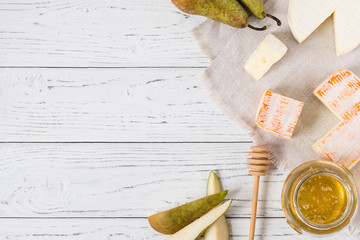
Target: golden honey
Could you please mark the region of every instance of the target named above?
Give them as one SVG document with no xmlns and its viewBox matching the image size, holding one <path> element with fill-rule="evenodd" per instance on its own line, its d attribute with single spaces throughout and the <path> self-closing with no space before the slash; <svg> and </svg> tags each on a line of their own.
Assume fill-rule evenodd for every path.
<svg viewBox="0 0 360 240">
<path fill-rule="evenodd" d="M 348 225 L 356 210 L 357 202 L 357 188 L 350 171 L 344 167 L 330 161 L 320 160 L 316 160 L 305 163 L 297 167 L 290 173 L 285 182 L 282 191 L 282 207 L 289 225 L 300 233 L 307 233 L 315 235 L 320 235 L 333 233 L 339 231 Z"/>
<path fill-rule="evenodd" d="M 316 224 L 328 224 L 334 222 L 340 218 L 345 212 L 347 204 L 347 195 L 345 187 L 342 184 L 337 178 L 330 175 L 320 174 L 311 177 L 304 181 L 299 190 L 297 196 L 297 200 L 298 208 L 301 213 L 301 215 L 309 221 Z"/>
</svg>

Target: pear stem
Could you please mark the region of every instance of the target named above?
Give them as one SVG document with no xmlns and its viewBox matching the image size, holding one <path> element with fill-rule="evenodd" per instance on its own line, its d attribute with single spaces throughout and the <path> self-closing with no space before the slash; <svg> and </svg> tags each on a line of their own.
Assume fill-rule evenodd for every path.
<svg viewBox="0 0 360 240">
<path fill-rule="evenodd" d="M 248 23 L 248 27 L 254 30 L 259 31 L 263 31 L 267 29 L 267 26 L 264 26 L 260 28 L 261 27 L 255 27 L 249 24 Z"/>
<path fill-rule="evenodd" d="M 278 18 L 272 15 L 268 14 L 266 14 L 266 16 L 272 19 L 277 22 L 277 25 L 280 26 L 281 26 L 282 23 L 281 22 Z"/>
</svg>

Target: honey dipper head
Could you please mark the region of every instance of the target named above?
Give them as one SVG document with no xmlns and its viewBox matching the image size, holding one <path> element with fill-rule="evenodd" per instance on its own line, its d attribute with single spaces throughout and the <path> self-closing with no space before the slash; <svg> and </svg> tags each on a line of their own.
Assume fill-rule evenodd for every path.
<svg viewBox="0 0 360 240">
<path fill-rule="evenodd" d="M 252 152 L 247 153 L 252 158 L 248 158 L 247 161 L 249 163 L 247 167 L 250 169 L 249 174 L 256 176 L 265 176 L 266 172 L 269 168 L 269 164 L 271 163 L 269 149 L 270 148 L 258 146 L 253 146 L 255 147 L 251 147 Z"/>
</svg>

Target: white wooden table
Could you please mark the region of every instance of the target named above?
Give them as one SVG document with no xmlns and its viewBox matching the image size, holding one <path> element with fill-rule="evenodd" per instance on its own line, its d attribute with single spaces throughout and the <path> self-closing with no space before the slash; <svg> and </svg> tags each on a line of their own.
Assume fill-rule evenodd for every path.
<svg viewBox="0 0 360 240">
<path fill-rule="evenodd" d="M 234 202 L 227 214 L 231 227 L 232 239 L 247 239 L 251 201 L 252 177 L 248 175 L 246 167 L 246 153 L 251 145 L 251 139 L 240 127 L 226 118 L 200 84 L 200 78 L 209 61 L 201 52 L 188 31 L 204 19 L 182 14 L 167 0 L 47 0 L 0 0 L 0 219 L 0 239 L 73 239 L 77 240 L 122 239 L 162 239 L 166 238 L 150 228 L 146 216 L 204 196 L 209 172 L 215 169 Z M 299 239 L 299 235 L 287 225 L 281 209 L 280 194 L 285 175 L 273 168 L 267 177 L 262 178 L 259 203 L 256 239 Z M 345 232 L 342 239 L 350 239 Z"/>
</svg>

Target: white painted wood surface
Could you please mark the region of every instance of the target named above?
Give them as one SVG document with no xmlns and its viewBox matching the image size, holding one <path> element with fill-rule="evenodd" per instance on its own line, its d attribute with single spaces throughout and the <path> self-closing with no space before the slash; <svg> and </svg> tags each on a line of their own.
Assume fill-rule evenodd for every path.
<svg viewBox="0 0 360 240">
<path fill-rule="evenodd" d="M 133 142 L 204 141 L 208 142 L 221 141 L 249 141 L 247 134 L 239 125 L 233 123 L 224 116 L 210 99 L 207 92 L 201 87 L 200 80 L 203 69 L 182 68 L 178 69 L 147 68 L 107 69 L 57 69 L 40 68 L 30 69 L 6 68 L 0 70 L 0 125 L 0 140 L 5 142 L 14 141 L 66 142 L 70 141 Z"/>
<path fill-rule="evenodd" d="M 76 218 L 78 219 L 0 219 L 0 230 L 2 239 L 31 240 L 35 239 L 40 240 L 56 239 L 87 240 L 97 240 L 101 239 L 112 240 L 143 240 L 164 239 L 167 237 L 159 234 L 153 230 L 148 228 L 148 221 L 144 218 L 135 219 L 131 218 L 120 218 L 114 219 L 110 218 L 94 219 Z M 260 240 L 272 239 L 283 240 L 302 240 L 304 239 L 286 224 L 284 219 L 270 218 L 272 219 L 258 219 L 257 224 L 259 230 L 255 237 Z M 229 222 L 231 229 L 231 239 L 235 239 L 244 240 L 248 239 L 248 219 L 236 218 L 230 218 Z M 347 233 L 343 233 L 326 239 L 327 240 L 348 239 L 349 237 Z"/>
<path fill-rule="evenodd" d="M 205 195 L 206 180 L 210 170 L 216 170 L 225 188 L 231 190 L 228 196 L 235 199 L 227 215 L 230 221 L 232 240 L 247 239 L 252 185 L 252 179 L 247 173 L 245 158 L 252 140 L 239 125 L 231 122 L 211 100 L 201 85 L 200 78 L 209 61 L 202 53 L 189 33 L 204 18 L 180 13 L 169 1 L 157 0 L 104 0 L 59 0 L 0 1 L 0 239 L 73 239 L 77 240 L 122 239 L 165 239 L 147 224 L 147 216 Z M 256 239 L 301 239 L 299 235 L 287 225 L 281 210 L 280 191 L 285 176 L 275 169 L 271 169 L 268 176 L 262 178 Z M 344 233 L 337 237 L 349 240 L 348 234 Z"/>
<path fill-rule="evenodd" d="M 132 1 L 124 0 L 51 0 L 47 1 L 35 0 L 28 1 L 16 0 L 2 1 L 0 3 L 0 65 L 5 66 L 92 67 L 133 67 L 184 66 L 189 67 L 200 66 L 204 67 L 208 65 L 209 61 L 201 52 L 190 34 L 190 30 L 205 18 L 196 16 L 189 19 L 187 15 L 180 13 L 172 4 L 170 0 L 136 0 Z"/>
<path fill-rule="evenodd" d="M 0 195 L 0 199 L 4 203 L 0 211 L 1 216 L 12 217 L 145 217 L 189 201 L 205 196 L 207 180 L 210 171 L 215 170 L 221 178 L 224 189 L 230 190 L 227 198 L 234 198 L 232 206 L 227 215 L 233 217 L 250 217 L 251 195 L 247 194 L 251 192 L 253 177 L 249 175 L 246 165 L 247 151 L 251 144 L 239 143 L 99 143 L 58 143 L 44 144 L 14 143 L 0 146 Z M 282 217 L 280 194 L 284 176 L 273 169 L 266 177 L 262 178 L 259 208 L 259 217 Z"/>
</svg>

